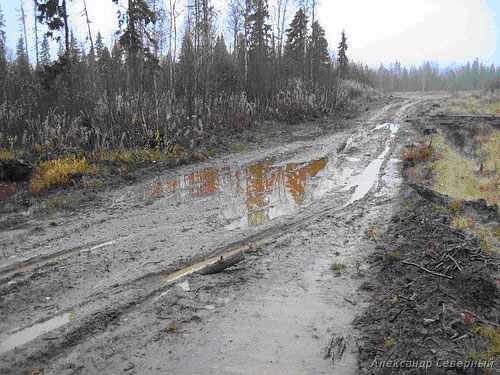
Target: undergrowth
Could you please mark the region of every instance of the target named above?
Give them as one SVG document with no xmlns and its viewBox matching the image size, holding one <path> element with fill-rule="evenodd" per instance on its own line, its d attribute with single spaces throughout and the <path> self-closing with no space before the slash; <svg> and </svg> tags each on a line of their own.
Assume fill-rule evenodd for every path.
<svg viewBox="0 0 500 375">
<path fill-rule="evenodd" d="M 66 184 L 70 182 L 70 178 L 74 175 L 82 175 L 98 173 L 98 168 L 89 164 L 85 158 L 77 158 L 74 156 L 69 156 L 65 158 L 46 161 L 38 165 L 30 182 L 30 194 L 37 195 L 43 190 L 57 184 Z"/>
</svg>

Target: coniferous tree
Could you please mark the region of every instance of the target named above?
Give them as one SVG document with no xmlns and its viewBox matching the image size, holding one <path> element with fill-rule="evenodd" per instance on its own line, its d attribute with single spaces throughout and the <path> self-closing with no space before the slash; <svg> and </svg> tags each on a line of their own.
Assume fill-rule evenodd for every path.
<svg viewBox="0 0 500 375">
<path fill-rule="evenodd" d="M 50 54 L 50 49 L 49 42 L 47 36 L 48 35 L 44 35 L 42 40 L 40 52 L 40 62 L 42 65 L 46 65 L 50 64 L 51 59 Z"/>
<path fill-rule="evenodd" d="M 183 37 L 179 59 L 177 87 L 177 96 L 185 98 L 187 105 L 187 109 L 188 117 L 192 115 L 194 111 L 195 87 L 195 71 L 194 48 L 192 40 L 190 25 L 188 24 Z"/>
<path fill-rule="evenodd" d="M 237 79 L 238 91 L 244 91 L 246 88 L 247 63 L 247 57 L 248 55 L 246 38 L 244 33 L 238 33 L 238 40 L 236 48 L 236 57 Z"/>
<path fill-rule="evenodd" d="M 328 43 L 325 36 L 325 30 L 321 26 L 317 20 L 312 25 L 312 29 L 308 51 L 311 57 L 307 60 L 311 62 L 310 71 L 313 82 L 320 82 L 327 74 L 330 68 L 331 60 L 328 50 Z"/>
<path fill-rule="evenodd" d="M 53 38 L 53 32 L 64 28 L 65 42 L 65 51 L 69 50 L 70 37 L 68 21 L 68 15 L 67 11 L 66 0 L 62 0 L 62 2 L 60 5 L 59 0 L 43 0 L 38 2 L 38 9 L 39 13 L 37 16 L 39 22 L 44 23 L 48 26 L 49 30 L 46 35 Z M 61 38 L 56 37 L 57 41 Z"/>
<path fill-rule="evenodd" d="M 346 54 L 348 47 L 347 42 L 347 40 L 344 29 L 341 33 L 341 42 L 340 40 L 338 51 L 339 49 L 338 56 L 339 74 L 341 78 L 346 78 L 348 71 L 348 58 Z"/>
<path fill-rule="evenodd" d="M 287 39 L 284 52 L 283 59 L 287 70 L 290 75 L 304 79 L 306 74 L 306 56 L 307 34 L 307 28 L 308 20 L 303 8 L 299 8 L 295 15 L 295 16 L 286 32 L 287 32 Z"/>
<path fill-rule="evenodd" d="M 16 99 L 20 99 L 26 102 L 29 94 L 30 89 L 31 77 L 31 70 L 27 54 L 26 54 L 23 37 L 20 37 L 17 44 L 16 54 L 16 58 L 14 62 L 12 76 L 14 85 L 13 90 L 13 97 Z"/>
<path fill-rule="evenodd" d="M 248 32 L 248 60 L 247 91 L 251 99 L 256 99 L 261 101 L 266 99 L 269 83 L 270 46 L 269 48 L 271 26 L 268 23 L 269 14 L 267 0 L 247 0 L 246 16 Z"/>
<path fill-rule="evenodd" d="M 28 57 L 25 50 L 24 39 L 20 37 L 17 44 L 16 57 L 14 64 L 14 73 L 17 79 L 22 80 L 29 77 L 31 75 L 31 71 L 29 62 Z"/>
<path fill-rule="evenodd" d="M 158 64 L 154 51 L 159 46 L 153 34 L 147 30 L 147 26 L 156 22 L 157 17 L 156 13 L 151 10 L 146 0 L 128 0 L 128 6 L 126 16 L 126 27 L 119 38 L 119 42 L 121 46 L 126 53 L 127 62 L 129 66 L 128 72 L 128 87 L 130 91 L 135 90 L 141 86 L 140 78 L 144 65 L 144 58 L 152 65 Z M 123 18 L 120 18 L 120 26 L 125 22 Z M 113 0 L 117 5 L 119 0 Z M 150 47 L 154 47 L 152 51 Z"/>
<path fill-rule="evenodd" d="M 236 74 L 235 67 L 229 54 L 225 42 L 224 38 L 221 34 L 217 39 L 214 49 L 212 69 L 213 92 L 233 92 L 236 88 L 236 80 L 235 76 Z"/>
</svg>

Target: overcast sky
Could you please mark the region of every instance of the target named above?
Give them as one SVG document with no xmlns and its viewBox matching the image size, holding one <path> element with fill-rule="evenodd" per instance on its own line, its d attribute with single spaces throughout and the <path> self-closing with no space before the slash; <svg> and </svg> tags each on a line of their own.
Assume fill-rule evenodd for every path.
<svg viewBox="0 0 500 375">
<path fill-rule="evenodd" d="M 345 1 L 329 0 L 321 0 L 317 14 L 320 24 L 326 29 L 328 41 L 332 49 L 337 49 L 341 30 L 345 29 L 348 40 L 348 56 L 351 60 L 360 61 L 376 68 L 381 63 L 387 64 L 397 60 L 408 66 L 414 64 L 418 66 L 425 60 L 437 61 L 441 66 L 453 63 L 460 64 L 470 61 L 477 57 L 486 64 L 500 65 L 499 21 L 500 11 L 500 0 L 349 0 Z M 92 28 L 94 35 L 99 29 L 109 43 L 117 27 L 116 14 L 118 7 L 110 0 L 87 0 L 89 15 L 93 23 Z M 20 6 L 20 0 L 0 0 L 0 6 L 6 19 L 8 45 L 13 52 L 20 32 L 17 10 Z M 81 0 L 73 0 L 70 4 L 74 21 L 72 25 L 79 40 L 83 41 L 88 33 L 83 18 L 75 16 L 81 13 L 83 8 Z M 28 16 L 32 16 L 32 9 L 27 9 Z M 215 4 L 226 3 L 222 0 L 216 0 Z M 24 1 L 31 6 L 32 1 Z"/>
</svg>

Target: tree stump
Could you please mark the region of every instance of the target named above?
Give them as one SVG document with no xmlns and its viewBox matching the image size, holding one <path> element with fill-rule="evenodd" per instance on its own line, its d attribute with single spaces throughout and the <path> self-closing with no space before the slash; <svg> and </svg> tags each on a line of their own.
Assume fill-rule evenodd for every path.
<svg viewBox="0 0 500 375">
<path fill-rule="evenodd" d="M 28 163 L 21 159 L 2 159 L 0 162 L 0 181 L 24 181 L 29 179 L 34 169 L 32 164 Z"/>
</svg>

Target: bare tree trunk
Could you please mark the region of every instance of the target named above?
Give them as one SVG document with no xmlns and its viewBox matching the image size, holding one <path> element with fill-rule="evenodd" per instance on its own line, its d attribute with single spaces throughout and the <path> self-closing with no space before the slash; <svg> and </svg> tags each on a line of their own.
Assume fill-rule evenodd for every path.
<svg viewBox="0 0 500 375">
<path fill-rule="evenodd" d="M 39 50 L 38 45 L 39 47 L 38 34 L 38 21 L 37 23 L 36 13 L 38 9 L 38 0 L 34 0 L 34 12 L 35 16 L 34 21 L 34 25 L 35 43 L 36 63 L 37 67 L 39 64 Z"/>
<path fill-rule="evenodd" d="M 92 35 L 90 26 L 90 22 L 89 18 L 86 4 L 86 0 L 83 0 L 84 8 L 84 15 L 85 15 L 88 28 L 89 39 L 91 44 L 91 51 L 93 55 L 94 53 L 94 47 Z"/>
<path fill-rule="evenodd" d="M 173 28 L 175 24 L 176 20 L 175 13 L 175 3 L 176 1 L 169 0 L 169 13 L 170 17 L 169 30 L 169 55 L 170 59 L 169 74 L 169 79 L 171 87 L 172 90 L 174 87 L 173 77 L 174 73 L 174 66 L 175 62 L 173 54 L 172 42 L 172 38 Z"/>
<path fill-rule="evenodd" d="M 21 9 L 21 21 L 23 26 L 24 36 L 25 46 L 25 50 L 26 56 L 29 62 L 28 42 L 27 35 L 26 21 L 26 18 L 24 10 L 24 1 L 22 0 L 20 1 Z"/>
<path fill-rule="evenodd" d="M 63 0 L 62 3 L 63 11 L 63 15 L 65 31 L 65 49 L 67 53 L 69 50 L 69 32 L 68 17 L 66 4 L 66 0 Z"/>
<path fill-rule="evenodd" d="M 248 48 L 249 28 L 248 19 L 250 7 L 250 1 L 246 0 L 246 3 L 244 15 L 244 42 L 243 40 L 244 46 L 244 79 L 245 85 L 248 89 Z"/>
<path fill-rule="evenodd" d="M 314 80 L 313 67 L 313 62 L 314 64 L 313 57 L 314 53 L 313 52 L 315 49 L 315 44 L 311 45 L 310 62 L 310 78 L 312 82 Z M 315 21 L 315 11 L 317 3 L 317 0 L 312 0 L 312 14 L 311 25 L 311 29 L 312 31 L 312 26 Z"/>
</svg>

